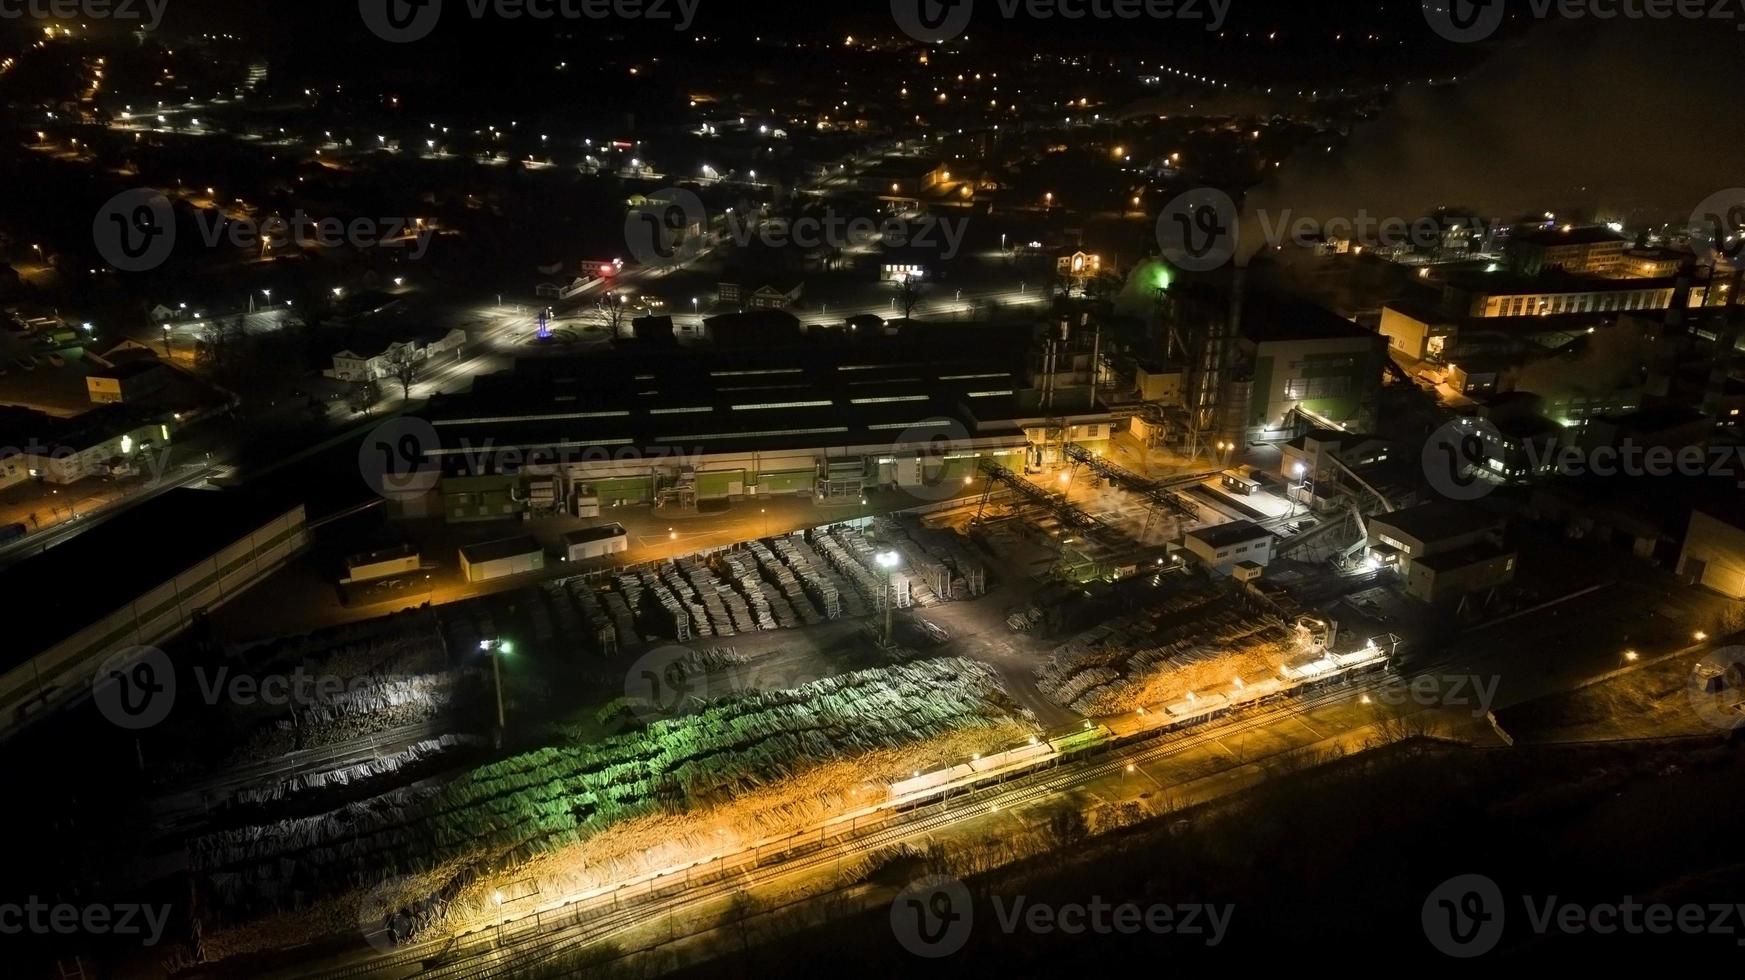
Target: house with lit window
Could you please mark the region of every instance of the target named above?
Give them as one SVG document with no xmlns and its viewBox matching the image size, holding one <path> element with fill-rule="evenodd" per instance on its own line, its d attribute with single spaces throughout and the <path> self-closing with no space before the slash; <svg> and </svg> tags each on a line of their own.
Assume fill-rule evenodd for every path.
<svg viewBox="0 0 1745 980">
<path fill-rule="evenodd" d="M 1513 580 L 1517 554 L 1503 543 L 1504 520 L 1466 504 L 1444 500 L 1370 517 L 1367 522 L 1367 543 L 1370 557 L 1383 565 L 1397 568 L 1404 592 L 1421 601 L 1434 604 L 1458 600 L 1470 594 L 1503 586 Z"/>
</svg>

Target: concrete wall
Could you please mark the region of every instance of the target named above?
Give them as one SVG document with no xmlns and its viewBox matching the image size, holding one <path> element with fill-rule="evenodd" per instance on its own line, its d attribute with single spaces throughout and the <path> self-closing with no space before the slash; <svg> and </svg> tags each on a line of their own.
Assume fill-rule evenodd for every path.
<svg viewBox="0 0 1745 980">
<path fill-rule="evenodd" d="M 134 647 L 160 644 L 186 628 L 197 614 L 217 607 L 253 585 L 308 545 L 304 508 L 300 505 L 157 587 L 105 615 L 0 678 L 0 733 L 8 733 L 49 708 L 80 699 L 91 691 L 93 673 L 107 656 Z"/>
<path fill-rule="evenodd" d="M 1745 531 L 1700 511 L 1693 511 L 1678 566 L 1678 573 L 1693 577 L 1693 583 L 1734 599 L 1745 598 Z"/>
</svg>

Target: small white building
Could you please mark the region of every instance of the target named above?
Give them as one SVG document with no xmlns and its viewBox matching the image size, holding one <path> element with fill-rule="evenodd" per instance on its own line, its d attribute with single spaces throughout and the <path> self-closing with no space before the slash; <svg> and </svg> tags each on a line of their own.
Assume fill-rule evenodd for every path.
<svg viewBox="0 0 1745 980">
<path fill-rule="evenodd" d="M 544 550 L 532 536 L 523 535 L 463 547 L 459 550 L 461 570 L 466 581 L 476 583 L 541 570 L 545 567 Z"/>
<path fill-rule="evenodd" d="M 584 561 L 626 551 L 629 546 L 627 531 L 621 524 L 612 523 L 565 533 L 564 540 L 567 561 L 572 562 Z"/>
<path fill-rule="evenodd" d="M 1196 529 L 1185 534 L 1182 548 L 1211 570 L 1228 575 L 1238 564 L 1249 563 L 1259 566 L 1266 566 L 1272 557 L 1276 536 L 1271 532 L 1250 521 L 1240 520 L 1224 524 Z"/>
</svg>

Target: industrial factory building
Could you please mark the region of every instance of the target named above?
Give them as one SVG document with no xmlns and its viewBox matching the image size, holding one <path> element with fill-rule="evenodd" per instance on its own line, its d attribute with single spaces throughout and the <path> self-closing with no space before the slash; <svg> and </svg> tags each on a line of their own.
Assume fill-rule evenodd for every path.
<svg viewBox="0 0 1745 980">
<path fill-rule="evenodd" d="M 1067 441 L 1098 449 L 1112 436 L 1113 415 L 1094 398 L 1091 382 L 1099 354 L 1097 329 L 1084 320 L 1031 329 L 955 325 L 949 335 L 928 338 L 820 339 L 774 348 L 625 349 L 590 357 L 523 359 L 510 372 L 478 379 L 472 394 L 433 404 L 430 418 L 440 438 L 442 510 L 451 523 L 510 519 L 542 510 L 597 516 L 614 507 L 654 504 L 686 506 L 726 498 L 799 495 L 825 502 L 857 502 L 870 487 L 906 488 L 925 496 L 952 497 L 987 460 L 1018 471 L 1056 460 Z"/>
</svg>

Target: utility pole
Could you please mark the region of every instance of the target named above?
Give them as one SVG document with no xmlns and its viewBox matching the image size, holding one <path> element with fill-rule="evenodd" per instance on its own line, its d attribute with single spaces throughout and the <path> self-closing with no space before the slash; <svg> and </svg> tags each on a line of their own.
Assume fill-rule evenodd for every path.
<svg viewBox="0 0 1745 980">
<path fill-rule="evenodd" d="M 512 643 L 506 640 L 492 639 L 484 639 L 480 641 L 480 649 L 486 651 L 491 661 L 496 710 L 496 721 L 493 740 L 494 746 L 500 749 L 506 725 L 504 697 L 500 666 L 500 657 L 512 653 L 513 649 Z"/>
</svg>

